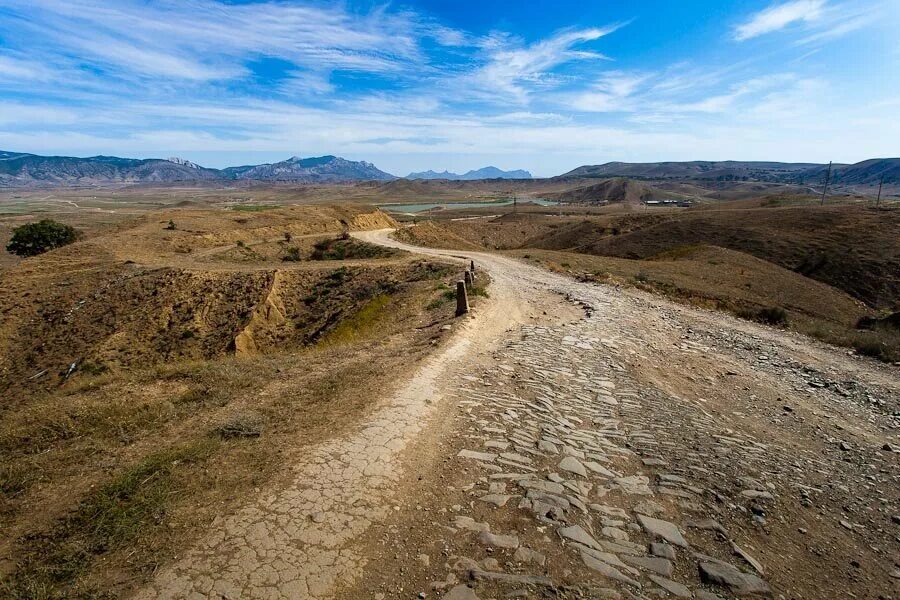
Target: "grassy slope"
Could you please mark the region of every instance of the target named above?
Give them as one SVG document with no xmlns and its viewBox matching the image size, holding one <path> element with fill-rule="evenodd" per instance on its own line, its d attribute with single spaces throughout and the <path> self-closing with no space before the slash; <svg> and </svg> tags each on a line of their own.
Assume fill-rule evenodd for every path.
<svg viewBox="0 0 900 600">
<path fill-rule="evenodd" d="M 767 209 L 754 202 L 748 207 L 727 205 L 718 209 L 641 211 L 622 215 L 584 216 L 514 215 L 471 221 L 445 221 L 430 223 L 422 236 L 414 228 L 403 233 L 409 240 L 426 245 L 452 247 L 456 240 L 484 248 L 516 250 L 518 256 L 528 255 L 554 268 L 601 280 L 609 279 L 663 293 L 680 300 L 744 315 L 770 306 L 787 309 L 790 327 L 824 340 L 892 360 L 900 360 L 900 334 L 885 326 L 876 331 L 862 331 L 853 327 L 861 316 L 880 314 L 898 304 L 900 292 L 900 211 L 876 211 L 863 207 L 780 206 L 783 202 L 767 202 Z"/>
</svg>

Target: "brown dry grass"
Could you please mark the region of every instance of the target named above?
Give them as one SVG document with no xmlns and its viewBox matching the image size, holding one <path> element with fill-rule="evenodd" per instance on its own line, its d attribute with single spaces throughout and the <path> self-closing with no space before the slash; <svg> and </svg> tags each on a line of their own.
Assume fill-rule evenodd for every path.
<svg viewBox="0 0 900 600">
<path fill-rule="evenodd" d="M 253 211 L 241 215 L 183 212 L 174 232 L 163 229 L 169 214 L 144 216 L 128 231 L 113 231 L 21 263 L 3 273 L 2 316 L 3 382 L 0 420 L 0 596 L 17 598 L 89 598 L 123 594 L 177 555 L 220 516 L 238 508 L 262 486 L 277 482 L 285 467 L 302 458 L 305 449 L 363 418 L 385 391 L 442 339 L 441 325 L 452 318 L 452 305 L 428 308 L 438 282 L 458 280 L 460 268 L 403 256 L 386 259 L 313 261 L 286 265 L 277 257 L 248 265 L 226 255 L 198 260 L 192 254 L 232 239 L 260 240 L 287 227 L 301 235 L 334 237 L 347 227 L 381 227 L 383 216 L 367 217 L 365 210 L 319 208 Z M 70 377 L 61 377 L 73 357 L 80 359 Z M 191 251 L 179 255 L 173 248 L 187 239 Z M 30 374 L 44 370 L 48 374 L 30 381 Z"/>
</svg>

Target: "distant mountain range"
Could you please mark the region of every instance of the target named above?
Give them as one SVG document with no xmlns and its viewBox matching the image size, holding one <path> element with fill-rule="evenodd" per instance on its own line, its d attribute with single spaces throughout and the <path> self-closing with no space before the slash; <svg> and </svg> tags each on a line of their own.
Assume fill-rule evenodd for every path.
<svg viewBox="0 0 900 600">
<path fill-rule="evenodd" d="M 307 158 L 293 157 L 279 163 L 233 167 L 218 169 L 205 168 L 181 158 L 158 159 L 134 159 L 105 156 L 82 158 L 58 156 L 46 156 L 0 151 L 0 187 L 26 187 L 56 185 L 99 185 L 106 184 L 235 181 L 241 180 L 314 183 L 334 183 L 370 180 L 387 181 L 397 177 L 380 170 L 370 163 L 362 161 L 352 161 L 334 156 Z"/>
<path fill-rule="evenodd" d="M 611 162 L 599 165 L 587 165 L 579 167 L 554 179 L 577 178 L 599 178 L 622 177 L 653 180 L 668 179 L 733 181 L 731 180 L 764 181 L 801 184 L 821 184 L 824 180 L 828 165 L 813 163 L 793 163 L 738 161 L 692 161 L 686 162 L 631 163 Z M 852 165 L 833 164 L 831 181 L 836 184 L 851 185 L 869 185 L 878 184 L 883 174 L 885 184 L 900 183 L 900 158 L 868 159 Z"/>
<path fill-rule="evenodd" d="M 448 171 L 436 172 L 432 170 L 421 172 L 413 172 L 406 176 L 406 179 L 422 179 L 471 180 L 494 179 L 532 179 L 531 173 L 525 170 L 518 170 L 504 171 L 491 165 L 477 170 L 471 170 L 464 174 L 453 173 Z"/>
<path fill-rule="evenodd" d="M 137 159 L 103 156 L 84 158 L 40 155 L 0 151 L 0 187 L 81 186 L 117 184 L 230 182 L 245 181 L 310 183 L 348 183 L 366 181 L 391 181 L 398 178 L 364 161 L 353 161 L 332 155 L 310 158 L 293 157 L 277 163 L 230 167 L 223 169 L 206 168 L 181 158 L 155 159 Z M 824 181 L 827 165 L 814 163 L 793 163 L 738 161 L 692 161 L 684 162 L 629 163 L 619 162 L 583 166 L 551 179 L 606 179 L 620 177 L 643 180 L 758 181 L 804 185 L 819 185 Z M 833 164 L 831 182 L 836 185 L 855 186 L 877 185 L 883 175 L 885 184 L 900 185 L 900 158 L 879 158 L 852 164 Z M 532 179 L 532 174 L 524 170 L 506 171 L 490 166 L 462 174 L 428 171 L 408 174 L 406 180 L 438 180 L 469 181 L 493 179 Z M 604 188 L 586 191 L 592 196 L 608 194 Z"/>
</svg>

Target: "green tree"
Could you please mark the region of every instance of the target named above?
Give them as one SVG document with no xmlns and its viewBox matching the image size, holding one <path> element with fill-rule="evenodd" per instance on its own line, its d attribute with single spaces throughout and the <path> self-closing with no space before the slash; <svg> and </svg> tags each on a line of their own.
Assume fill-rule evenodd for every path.
<svg viewBox="0 0 900 600">
<path fill-rule="evenodd" d="M 75 241 L 78 237 L 78 232 L 71 226 L 48 219 L 44 219 L 38 222 L 25 224 L 14 229 L 10 241 L 6 247 L 8 252 L 25 257 L 37 255 L 59 247 L 67 245 Z"/>
</svg>

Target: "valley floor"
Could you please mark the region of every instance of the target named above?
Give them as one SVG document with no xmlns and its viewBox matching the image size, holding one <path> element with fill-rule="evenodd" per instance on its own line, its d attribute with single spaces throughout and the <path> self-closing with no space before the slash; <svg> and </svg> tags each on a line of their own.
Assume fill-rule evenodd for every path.
<svg viewBox="0 0 900 600">
<path fill-rule="evenodd" d="M 487 253 L 416 249 L 390 239 L 388 231 L 354 233 L 364 240 L 449 259 L 472 260 L 491 276 L 490 299 L 454 327 L 453 337 L 408 381 L 399 381 L 362 425 L 315 447 L 293 468 L 289 484 L 261 490 L 239 513 L 218 520 L 203 540 L 136 594 L 140 598 L 595 598 L 688 597 L 712 599 L 751 595 L 791 598 L 896 598 L 900 592 L 900 484 L 900 381 L 896 368 L 849 354 L 805 337 L 674 303 L 638 290 L 577 282 L 507 257 Z"/>
</svg>

